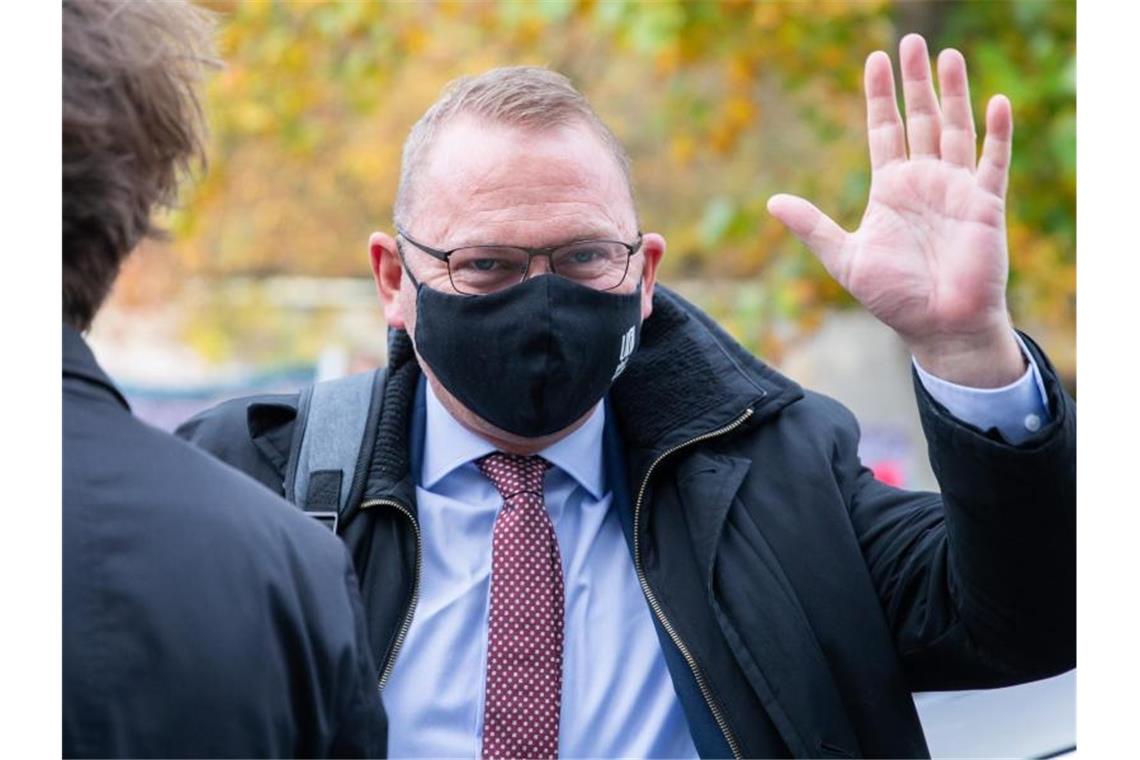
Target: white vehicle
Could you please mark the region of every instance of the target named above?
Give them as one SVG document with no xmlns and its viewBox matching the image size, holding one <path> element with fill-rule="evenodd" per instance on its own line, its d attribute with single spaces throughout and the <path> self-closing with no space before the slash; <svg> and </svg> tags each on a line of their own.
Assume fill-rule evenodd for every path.
<svg viewBox="0 0 1140 760">
<path fill-rule="evenodd" d="M 1075 708 L 1076 674 L 1074 670 L 1052 678 L 1006 688 L 970 691 L 916 693 L 914 696 L 932 758 L 1054 758 L 1076 756 L 1076 723 Z"/>
</svg>

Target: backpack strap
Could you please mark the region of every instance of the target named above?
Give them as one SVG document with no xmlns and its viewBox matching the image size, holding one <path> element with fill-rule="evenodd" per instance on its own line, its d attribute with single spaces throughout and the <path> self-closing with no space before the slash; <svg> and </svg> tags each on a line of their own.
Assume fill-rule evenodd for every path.
<svg viewBox="0 0 1140 760">
<path fill-rule="evenodd" d="M 358 458 L 370 435 L 374 436 L 376 430 L 368 431 L 369 420 L 375 422 L 376 415 L 370 413 L 372 403 L 380 403 L 386 376 L 386 370 L 378 369 L 307 386 L 300 394 L 292 441 L 283 484 L 285 497 L 336 532 L 340 515 L 344 512 L 357 470 Z"/>
</svg>

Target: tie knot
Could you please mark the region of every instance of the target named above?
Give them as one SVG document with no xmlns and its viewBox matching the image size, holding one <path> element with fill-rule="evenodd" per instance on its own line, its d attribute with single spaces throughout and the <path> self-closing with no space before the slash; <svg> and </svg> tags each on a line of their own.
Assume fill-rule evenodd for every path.
<svg viewBox="0 0 1140 760">
<path fill-rule="evenodd" d="M 543 480 L 545 472 L 550 466 L 549 462 L 538 455 L 526 456 L 496 452 L 479 459 L 477 464 L 482 473 L 492 482 L 505 501 L 522 492 L 534 493 L 541 498 L 543 493 Z"/>
</svg>

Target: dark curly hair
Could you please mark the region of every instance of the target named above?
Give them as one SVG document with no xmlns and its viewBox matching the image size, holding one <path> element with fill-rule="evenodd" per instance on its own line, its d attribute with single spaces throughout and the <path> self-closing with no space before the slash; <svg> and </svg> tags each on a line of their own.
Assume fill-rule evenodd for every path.
<svg viewBox="0 0 1140 760">
<path fill-rule="evenodd" d="M 122 261 L 144 236 L 161 234 L 150 221 L 153 208 L 173 205 L 181 177 L 196 165 L 204 167 L 204 121 L 196 90 L 206 69 L 217 64 L 213 47 L 214 15 L 189 3 L 141 0 L 64 0 L 62 10 L 63 101 L 62 106 L 63 194 L 63 242 L 62 263 L 63 321 L 85 331 L 114 283 Z"/>
</svg>

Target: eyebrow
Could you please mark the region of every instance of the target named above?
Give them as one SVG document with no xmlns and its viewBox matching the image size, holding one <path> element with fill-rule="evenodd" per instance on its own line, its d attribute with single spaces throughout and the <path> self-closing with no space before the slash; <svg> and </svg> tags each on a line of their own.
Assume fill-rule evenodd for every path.
<svg viewBox="0 0 1140 760">
<path fill-rule="evenodd" d="M 576 243 L 600 240 L 627 242 L 621 235 L 611 231 L 604 231 L 599 228 L 590 228 L 590 230 L 562 240 L 545 245 L 524 245 L 520 243 L 509 243 L 491 239 L 482 239 L 474 238 L 471 242 L 467 242 L 442 248 L 444 250 L 452 250 L 469 247 L 516 247 L 541 249 L 562 247 Z"/>
</svg>

